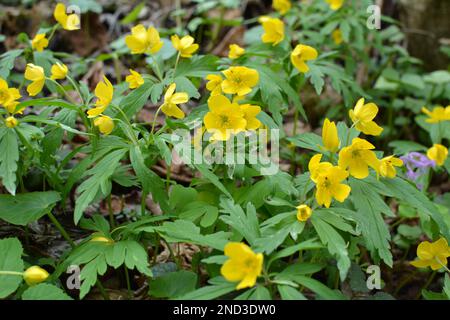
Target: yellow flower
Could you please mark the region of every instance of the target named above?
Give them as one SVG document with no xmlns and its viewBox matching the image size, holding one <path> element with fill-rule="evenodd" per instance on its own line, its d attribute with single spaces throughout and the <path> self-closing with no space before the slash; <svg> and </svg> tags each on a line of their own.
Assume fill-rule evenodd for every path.
<svg viewBox="0 0 450 320">
<path fill-rule="evenodd" d="M 64 4 L 62 3 L 58 3 L 55 8 L 54 13 L 54 18 L 55 18 L 57 22 L 59 22 L 64 29 L 69 31 L 74 30 L 80 29 L 80 20 L 77 14 L 73 14 L 67 15 L 66 12 L 66 8 Z"/>
<path fill-rule="evenodd" d="M 369 166 L 378 172 L 379 168 L 379 161 L 376 156 L 374 152 L 370 150 L 375 148 L 372 144 L 365 140 L 360 138 L 354 138 L 351 145 L 343 148 L 339 153 L 339 157 L 338 166 L 345 170 L 345 169 L 349 168 L 349 174 L 358 179 L 362 179 L 366 178 L 369 174 Z"/>
<path fill-rule="evenodd" d="M 337 10 L 341 8 L 343 6 L 344 0 L 327 0 L 325 1 L 329 4 L 331 9 L 333 10 Z"/>
<path fill-rule="evenodd" d="M 427 121 L 425 122 L 432 123 L 438 123 L 442 121 L 450 121 L 450 105 L 445 108 L 441 106 L 435 107 L 431 112 L 425 107 L 422 108 L 422 112 L 429 116 L 429 118 L 425 120 Z"/>
<path fill-rule="evenodd" d="M 175 49 L 180 53 L 181 57 L 188 58 L 192 57 L 192 54 L 196 52 L 198 50 L 199 46 L 199 45 L 194 43 L 194 38 L 188 35 L 183 37 L 180 39 L 177 35 L 173 35 L 171 38 L 172 43 Z"/>
<path fill-rule="evenodd" d="M 240 96 L 243 96 L 251 92 L 253 87 L 257 85 L 259 81 L 259 75 L 257 70 L 256 70 L 241 66 L 237 66 L 235 67 L 231 67 L 223 72 L 226 79 L 222 82 L 222 89 L 224 93 L 229 94 L 236 94 Z"/>
<path fill-rule="evenodd" d="M 87 112 L 89 118 L 93 118 L 99 115 L 104 112 L 112 100 L 114 91 L 114 89 L 110 81 L 104 76 L 103 81 L 98 83 L 95 89 L 95 95 L 97 98 L 95 105 L 96 107 L 92 109 Z"/>
<path fill-rule="evenodd" d="M 447 259 L 450 255 L 450 250 L 446 238 L 441 238 L 433 243 L 426 241 L 420 243 L 417 249 L 417 255 L 419 259 L 411 262 L 414 267 L 421 268 L 431 267 L 432 270 L 438 270 L 447 265 Z"/>
<path fill-rule="evenodd" d="M 236 59 L 243 55 L 245 53 L 245 49 L 236 44 L 231 44 L 229 47 L 229 53 L 228 57 L 231 59 Z"/>
<path fill-rule="evenodd" d="M 261 123 L 256 117 L 261 111 L 261 107 L 259 106 L 248 104 L 244 104 L 239 106 L 241 109 L 243 113 L 244 118 L 246 121 L 246 130 L 255 130 L 261 127 Z"/>
<path fill-rule="evenodd" d="M 106 135 L 108 135 L 113 131 L 114 127 L 114 122 L 109 116 L 101 115 L 94 120 L 94 125 L 98 127 L 100 132 Z"/>
<path fill-rule="evenodd" d="M 10 116 L 5 119 L 5 123 L 6 127 L 11 128 L 13 128 L 17 126 L 18 124 L 18 120 L 13 117 L 14 116 Z"/>
<path fill-rule="evenodd" d="M 336 45 L 340 45 L 343 41 L 343 38 L 342 33 L 340 29 L 337 29 L 333 31 L 332 34 L 333 41 L 334 41 Z"/>
<path fill-rule="evenodd" d="M 322 155 L 316 155 L 309 161 L 310 178 L 316 185 L 316 191 L 315 195 L 317 203 L 320 205 L 325 205 L 325 207 L 329 208 L 333 198 L 342 203 L 349 196 L 351 189 L 347 184 L 340 183 L 348 177 L 348 172 L 338 166 L 334 166 L 328 162 L 320 162 Z"/>
<path fill-rule="evenodd" d="M 272 7 L 282 15 L 285 15 L 291 8 L 291 4 L 290 0 L 273 0 Z"/>
<path fill-rule="evenodd" d="M 135 89 L 139 87 L 143 84 L 144 84 L 144 80 L 142 76 L 137 72 L 131 69 L 129 69 L 129 70 L 131 74 L 126 77 L 126 82 L 130 83 L 129 84 L 129 88 L 131 89 Z"/>
<path fill-rule="evenodd" d="M 49 277 L 49 273 L 45 270 L 42 268 L 38 266 L 32 266 L 27 269 L 23 274 L 23 278 L 28 285 L 30 286 L 38 284 L 44 281 Z"/>
<path fill-rule="evenodd" d="M 261 37 L 262 42 L 267 43 L 272 43 L 273 46 L 275 46 L 284 40 L 284 22 L 277 18 L 272 18 L 265 16 L 259 18 L 259 22 L 261 23 L 264 30 L 264 34 Z"/>
<path fill-rule="evenodd" d="M 222 78 L 220 75 L 213 74 L 209 74 L 206 78 L 208 81 L 206 85 L 206 89 L 210 91 L 212 96 L 216 95 L 220 95 L 222 93 L 222 89 L 221 87 L 223 79 Z"/>
<path fill-rule="evenodd" d="M 373 120 L 376 116 L 378 112 L 378 108 L 376 104 L 372 103 L 365 104 L 364 98 L 358 99 L 358 101 L 354 109 L 349 111 L 349 115 L 354 124 L 356 129 L 362 132 L 367 135 L 371 135 L 376 136 L 380 135 L 383 130 L 383 128 L 377 125 Z"/>
<path fill-rule="evenodd" d="M 395 178 L 396 174 L 396 170 L 395 167 L 399 167 L 403 166 L 403 161 L 400 159 L 393 156 L 389 156 L 380 160 L 379 174 L 380 173 L 383 177 L 391 178 Z"/>
<path fill-rule="evenodd" d="M 340 142 L 339 140 L 337 128 L 335 123 L 330 121 L 328 118 L 326 118 L 323 125 L 322 134 L 322 138 L 323 144 L 325 149 L 331 152 L 335 152 L 338 150 Z"/>
<path fill-rule="evenodd" d="M 57 62 L 56 64 L 52 65 L 51 70 L 51 79 L 55 80 L 60 79 L 65 79 L 67 75 L 68 71 L 68 67 L 64 64 L 61 64 Z"/>
<path fill-rule="evenodd" d="M 448 149 L 444 146 L 440 144 L 434 144 L 427 152 L 427 157 L 435 162 L 438 166 L 442 166 L 445 162 L 448 156 Z"/>
<path fill-rule="evenodd" d="M 132 54 L 138 54 L 147 53 L 154 54 L 158 52 L 162 47 L 163 43 L 160 39 L 159 32 L 153 27 L 149 27 L 147 30 L 141 23 L 131 29 L 131 35 L 127 35 L 125 38 L 125 42 Z"/>
<path fill-rule="evenodd" d="M 204 116 L 204 121 L 207 131 L 213 133 L 212 140 L 228 140 L 232 134 L 236 134 L 246 129 L 247 122 L 244 117 L 244 113 L 238 104 L 230 102 L 228 98 L 222 95 L 216 95 L 218 96 L 213 96 L 208 100 L 209 112 Z"/>
<path fill-rule="evenodd" d="M 292 64 L 302 73 L 305 73 L 309 71 L 309 67 L 305 62 L 309 60 L 314 60 L 317 58 L 318 54 L 317 50 L 314 48 L 310 46 L 299 44 L 294 48 L 294 49 L 290 56 Z"/>
<path fill-rule="evenodd" d="M 28 92 L 30 96 L 34 96 L 41 92 L 45 83 L 45 77 L 44 70 L 42 67 L 29 63 L 26 68 L 24 78 L 33 82 L 27 86 L 27 92 Z"/>
<path fill-rule="evenodd" d="M 311 216 L 312 214 L 312 209 L 307 205 L 303 204 L 296 207 L 297 211 L 297 217 L 298 221 L 303 222 L 307 221 Z"/>
<path fill-rule="evenodd" d="M 225 262 L 221 268 L 221 273 L 226 280 L 232 282 L 240 281 L 236 288 L 238 290 L 245 288 L 249 288 L 254 286 L 258 276 L 262 273 L 263 257 L 262 253 L 254 253 L 249 246 L 243 243 L 235 242 L 230 242 L 225 246 L 224 253 L 229 259 Z"/>
<path fill-rule="evenodd" d="M 19 102 L 15 101 L 21 97 L 19 90 L 15 88 L 9 88 L 8 84 L 4 79 L 0 78 L 0 105 L 3 105 L 7 111 L 11 114 L 15 113 L 15 111 L 16 107 Z"/>
<path fill-rule="evenodd" d="M 48 46 L 49 42 L 47 38 L 46 37 L 45 33 L 41 34 L 38 34 L 33 38 L 31 43 L 32 45 L 32 49 L 40 52 L 42 51 Z"/>
<path fill-rule="evenodd" d="M 176 84 L 174 83 L 169 86 L 166 92 L 164 98 L 164 102 L 161 107 L 161 111 L 168 116 L 174 117 L 178 119 L 181 119 L 185 117 L 185 113 L 178 107 L 178 104 L 182 104 L 188 102 L 189 98 L 188 94 L 186 92 L 174 93 L 176 89 Z"/>
</svg>

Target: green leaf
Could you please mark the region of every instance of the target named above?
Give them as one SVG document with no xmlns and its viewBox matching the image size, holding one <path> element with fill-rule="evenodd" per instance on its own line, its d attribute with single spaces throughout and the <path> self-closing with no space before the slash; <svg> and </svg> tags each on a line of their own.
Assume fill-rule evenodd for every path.
<svg viewBox="0 0 450 320">
<path fill-rule="evenodd" d="M 155 83 L 147 78 L 144 83 L 139 87 L 131 92 L 120 101 L 120 107 L 125 114 L 130 118 L 140 111 L 148 100 L 152 92 L 153 87 Z M 115 112 L 113 112 L 114 115 L 121 117 Z"/>
<path fill-rule="evenodd" d="M 148 258 L 147 252 L 139 242 L 131 240 L 124 241 L 126 247 L 125 264 L 129 269 L 136 269 L 140 272 L 148 276 L 152 276 L 152 273 L 149 267 Z"/>
<path fill-rule="evenodd" d="M 23 252 L 22 246 L 20 242 L 17 238 L 9 238 L 0 240 L 0 271 L 23 272 L 24 270 L 24 264 L 21 257 Z M 0 299 L 6 298 L 15 291 L 16 291 L 19 286 L 23 280 L 21 275 L 10 275 L 0 274 Z"/>
<path fill-rule="evenodd" d="M 39 107 L 39 106 L 43 107 L 50 106 L 68 109 L 75 111 L 78 111 L 78 106 L 71 103 L 69 103 L 63 100 L 54 100 L 51 98 L 39 98 L 41 99 L 36 99 L 26 100 L 21 102 L 16 106 L 16 110 L 19 110 L 23 108 L 31 106 L 35 107 Z"/>
<path fill-rule="evenodd" d="M 14 195 L 16 191 L 16 172 L 18 168 L 17 163 L 19 159 L 19 147 L 16 134 L 14 130 L 10 129 L 3 129 L 0 133 L 0 173 L 0 177 L 4 186 L 10 194 Z"/>
<path fill-rule="evenodd" d="M 76 225 L 81 218 L 85 209 L 90 205 L 99 194 L 105 196 L 109 194 L 111 190 L 111 183 L 110 179 L 119 165 L 120 165 L 120 161 L 127 151 L 126 149 L 120 149 L 111 152 L 98 162 L 98 164 L 91 169 L 87 171 L 85 175 L 90 177 L 81 184 L 77 189 L 80 194 L 76 201 L 74 216 L 74 221 Z"/>
<path fill-rule="evenodd" d="M 310 132 L 306 132 L 301 134 L 300 134 L 293 137 L 287 138 L 288 141 L 299 147 L 304 148 L 318 152 L 324 152 L 321 148 L 322 144 L 322 138 L 318 135 L 314 133 Z"/>
<path fill-rule="evenodd" d="M 232 227 L 237 231 L 252 245 L 256 244 L 256 239 L 260 237 L 259 225 L 255 209 L 252 203 L 247 203 L 247 213 L 238 205 L 234 203 L 232 199 L 221 198 L 220 206 L 221 208 L 221 212 L 228 214 L 229 215 L 221 215 L 219 218 Z"/>
<path fill-rule="evenodd" d="M 307 74 L 307 78 L 309 78 L 311 83 L 314 87 L 317 94 L 320 95 L 322 91 L 325 84 L 324 78 L 325 76 L 319 67 L 314 65 L 310 64 L 310 69 L 308 73 Z"/>
<path fill-rule="evenodd" d="M 200 98 L 200 94 L 194 84 L 187 78 L 183 76 L 173 79 L 176 84 L 176 91 L 179 92 L 185 92 L 187 93 L 189 97 L 197 99 Z"/>
<path fill-rule="evenodd" d="M 277 287 L 280 294 L 282 300 L 307 300 L 307 298 L 301 293 L 296 289 L 290 286 L 286 285 L 278 285 Z"/>
<path fill-rule="evenodd" d="M 450 279 L 449 274 L 446 273 L 445 276 L 443 292 L 444 292 L 449 300 L 450 300 Z"/>
<path fill-rule="evenodd" d="M 133 10 L 129 13 L 120 21 L 122 25 L 124 25 L 132 23 L 136 21 L 141 11 L 145 6 L 145 1 L 143 1 L 133 8 Z"/>
<path fill-rule="evenodd" d="M 416 151 L 426 151 L 427 149 L 426 147 L 422 145 L 412 141 L 403 141 L 397 140 L 395 141 L 391 141 L 388 146 L 394 149 L 394 154 L 401 155 L 411 152 Z"/>
<path fill-rule="evenodd" d="M 300 275 L 310 275 L 315 273 L 318 272 L 324 268 L 324 265 L 315 263 L 300 262 L 288 266 L 282 271 L 276 275 L 276 279 L 288 279 L 293 276 Z"/>
<path fill-rule="evenodd" d="M 216 175 L 208 169 L 206 165 L 200 164 L 195 165 L 195 166 L 200 172 L 203 176 L 213 184 L 221 191 L 227 196 L 230 198 L 232 198 L 231 194 L 229 192 L 222 183 Z"/>
<path fill-rule="evenodd" d="M 384 260 L 387 265 L 392 266 L 393 262 L 389 241 L 391 240 L 391 235 L 383 219 L 382 214 L 386 209 L 386 204 L 374 190 L 366 182 L 354 179 L 350 179 L 350 185 L 352 189 L 351 195 L 351 199 L 357 209 L 357 213 L 355 213 L 353 217 L 360 225 L 362 234 L 366 243 L 367 248 L 374 254 L 378 253 L 379 257 Z"/>
<path fill-rule="evenodd" d="M 24 300 L 74 300 L 69 296 L 61 289 L 51 284 L 42 283 L 35 286 L 29 288 L 23 293 L 22 298 Z"/>
<path fill-rule="evenodd" d="M 236 283 L 232 283 L 227 281 L 220 277 L 221 281 L 216 281 L 217 283 L 207 286 L 201 288 L 182 296 L 176 299 L 183 300 L 211 300 L 222 296 L 226 294 L 234 291 L 236 287 Z M 210 282 L 219 279 L 215 278 L 210 280 Z"/>
<path fill-rule="evenodd" d="M 4 53 L 0 56 L 0 77 L 6 80 L 9 76 L 10 72 L 14 67 L 14 63 L 15 59 L 21 55 L 24 50 L 22 49 L 18 49 L 14 50 L 10 50 Z"/>
<path fill-rule="evenodd" d="M 251 295 L 248 298 L 248 300 L 271 300 L 271 296 L 269 290 L 263 286 L 262 285 L 258 285 Z"/>
<path fill-rule="evenodd" d="M 165 222 L 162 226 L 154 228 L 169 242 L 186 242 L 204 246 L 208 246 L 218 250 L 223 251 L 225 246 L 228 241 L 228 234 L 221 231 L 216 233 L 205 235 L 200 234 L 200 228 L 190 221 L 180 219 L 173 222 Z"/>
<path fill-rule="evenodd" d="M 56 203 L 61 199 L 59 193 L 52 191 L 48 192 L 38 192 L 19 194 L 15 196 L 9 195 L 0 195 L 0 218 L 12 224 L 24 226 L 32 222 L 37 220 L 49 212 Z"/>
<path fill-rule="evenodd" d="M 139 146 L 132 146 L 130 149 L 130 160 L 137 177 L 140 182 L 142 187 L 145 194 L 151 193 L 154 201 L 158 202 L 163 210 L 168 210 L 169 206 L 167 200 L 167 195 L 164 183 L 160 177 L 146 166 L 145 163 L 144 157 Z"/>
<path fill-rule="evenodd" d="M 337 261 L 337 265 L 339 270 L 341 281 L 343 281 L 346 277 L 351 264 L 350 260 L 348 256 L 347 246 L 344 240 L 338 232 L 323 219 L 322 219 L 320 215 L 314 215 L 310 218 L 312 223 L 323 244 L 327 245 L 328 250 L 332 255 L 336 257 Z"/>
<path fill-rule="evenodd" d="M 448 84 L 450 81 L 450 72 L 442 70 L 438 70 L 440 71 L 435 71 L 431 73 L 428 75 L 424 76 L 424 80 L 429 83 L 436 84 L 436 85 L 443 84 Z"/>
<path fill-rule="evenodd" d="M 317 238 L 312 238 L 294 245 L 281 250 L 273 254 L 270 258 L 268 263 L 269 267 L 273 261 L 292 255 L 299 251 L 304 250 L 310 250 L 319 249 L 323 248 L 323 245 L 317 241 Z"/>
<path fill-rule="evenodd" d="M 71 127 L 60 122 L 44 118 L 39 116 L 30 115 L 25 117 L 21 120 L 24 122 L 29 122 L 42 123 L 53 126 L 57 128 L 60 128 L 65 130 L 66 131 L 80 135 L 92 135 L 92 134 L 85 132 L 80 131 Z"/>
<path fill-rule="evenodd" d="M 399 177 L 392 179 L 384 179 L 380 180 L 386 191 L 392 194 L 396 197 L 402 200 L 419 211 L 424 213 L 430 216 L 438 225 L 442 234 L 448 239 L 450 239 L 450 234 L 449 229 L 438 210 L 432 201 L 431 201 L 421 192 L 414 186 L 409 182 Z"/>
<path fill-rule="evenodd" d="M 195 56 L 191 59 L 181 59 L 176 71 L 175 77 L 185 76 L 186 77 L 192 77 L 205 78 L 208 74 L 216 72 L 218 57 L 211 55 L 200 56 Z"/>
<path fill-rule="evenodd" d="M 167 273 L 155 279 L 150 281 L 149 286 L 150 287 L 149 294 L 155 297 L 160 298 L 175 298 L 186 294 L 190 292 L 195 290 L 196 285 L 197 281 L 197 274 L 190 271 L 182 270 L 180 271 Z"/>
<path fill-rule="evenodd" d="M 292 280 L 305 287 L 316 293 L 321 299 L 328 300 L 346 300 L 347 298 L 340 292 L 336 290 L 332 290 L 320 282 L 312 278 L 307 277 L 299 275 L 292 277 Z"/>
</svg>

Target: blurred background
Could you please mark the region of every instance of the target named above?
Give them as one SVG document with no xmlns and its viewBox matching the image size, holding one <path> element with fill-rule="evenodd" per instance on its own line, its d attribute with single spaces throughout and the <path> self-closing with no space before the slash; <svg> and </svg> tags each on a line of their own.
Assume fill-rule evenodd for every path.
<svg viewBox="0 0 450 320">
<path fill-rule="evenodd" d="M 93 56 L 111 50 L 111 41 L 128 32 L 131 26 L 138 20 L 142 23 L 162 28 L 181 28 L 185 27 L 199 39 L 203 39 L 202 50 L 226 56 L 228 44 L 242 42 L 244 32 L 243 19 L 252 19 L 272 11 L 271 0 L 153 0 L 148 1 L 75 0 L 66 2 L 67 5 L 78 6 L 83 14 L 81 31 L 58 33 L 58 41 L 53 41 L 51 50 L 73 52 L 83 57 Z M 450 44 L 450 0 L 378 0 L 373 2 L 382 9 L 382 14 L 399 20 L 399 26 L 405 35 L 404 45 L 412 56 L 422 60 L 426 71 L 447 69 L 449 64 L 448 55 L 441 48 Z M 10 0 L 0 0 L 0 52 L 20 47 L 21 34 L 34 35 L 42 25 L 43 21 L 47 21 L 49 26 L 53 24 L 52 12 L 56 1 Z M 224 19 L 223 25 L 215 24 L 222 15 Z M 363 1 L 349 1 L 357 5 Z"/>
</svg>

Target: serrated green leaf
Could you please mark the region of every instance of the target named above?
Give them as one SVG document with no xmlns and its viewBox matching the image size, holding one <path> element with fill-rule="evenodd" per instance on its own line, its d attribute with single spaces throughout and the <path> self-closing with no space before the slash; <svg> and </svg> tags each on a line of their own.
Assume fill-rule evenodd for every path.
<svg viewBox="0 0 450 320">
<path fill-rule="evenodd" d="M 17 163 L 19 159 L 19 147 L 17 139 L 17 135 L 13 129 L 4 129 L 0 131 L 0 151 L 0 177 L 4 186 L 10 194 L 14 195 L 16 191 L 16 172 L 18 168 Z"/>
</svg>

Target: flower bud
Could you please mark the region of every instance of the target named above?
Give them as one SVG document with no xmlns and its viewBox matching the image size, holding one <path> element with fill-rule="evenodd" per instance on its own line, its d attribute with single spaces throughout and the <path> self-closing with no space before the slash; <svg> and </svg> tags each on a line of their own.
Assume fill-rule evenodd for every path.
<svg viewBox="0 0 450 320">
<path fill-rule="evenodd" d="M 297 219 L 302 222 L 304 222 L 308 220 L 312 214 L 312 209 L 308 206 L 304 204 L 297 206 Z"/>
<path fill-rule="evenodd" d="M 23 277 L 26 283 L 30 286 L 38 284 L 44 281 L 49 277 L 49 273 L 45 270 L 42 268 L 38 266 L 31 266 L 33 267 L 29 267 L 23 274 Z"/>
<path fill-rule="evenodd" d="M 17 126 L 18 124 L 18 120 L 16 119 L 12 116 L 11 116 L 7 118 L 6 117 L 5 124 L 8 128 L 13 128 Z"/>
<path fill-rule="evenodd" d="M 103 236 L 95 236 L 89 241 L 92 242 L 102 242 L 106 243 L 110 244 L 108 243 L 112 243 L 115 242 L 111 239 L 107 238 Z"/>
</svg>

